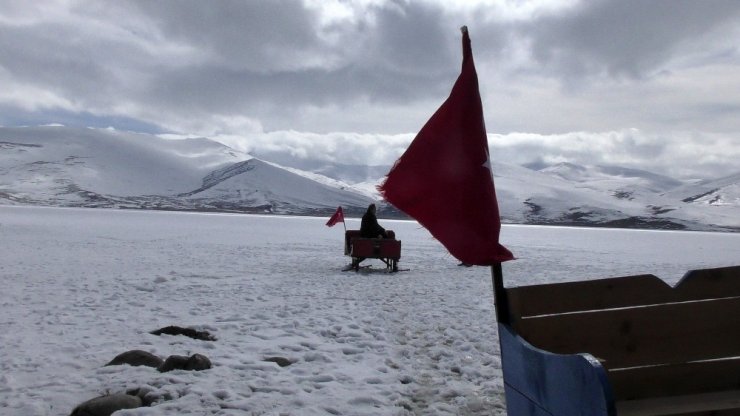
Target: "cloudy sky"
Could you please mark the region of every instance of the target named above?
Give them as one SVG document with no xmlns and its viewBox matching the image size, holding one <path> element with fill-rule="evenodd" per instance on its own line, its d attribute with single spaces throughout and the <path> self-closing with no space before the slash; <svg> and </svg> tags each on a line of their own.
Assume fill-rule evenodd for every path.
<svg viewBox="0 0 740 416">
<path fill-rule="evenodd" d="M 520 163 L 606 163 L 646 169 L 682 178 L 719 176 L 740 171 L 740 15 L 740 0 L 500 0 L 496 1 L 312 0 L 168 1 L 0 0 L 0 125 L 11 126 L 55 123 L 214 138 L 244 150 L 260 154 L 289 152 L 295 156 L 367 164 L 390 164 L 401 154 L 415 134 L 447 96 L 460 70 L 460 25 L 469 27 L 494 159 Z"/>
</svg>

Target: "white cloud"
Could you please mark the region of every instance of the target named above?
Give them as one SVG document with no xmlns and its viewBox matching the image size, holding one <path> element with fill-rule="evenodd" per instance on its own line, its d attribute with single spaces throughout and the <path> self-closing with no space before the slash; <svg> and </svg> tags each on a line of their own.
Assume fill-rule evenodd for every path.
<svg viewBox="0 0 740 416">
<path fill-rule="evenodd" d="M 336 162 L 346 164 L 377 165 L 391 164 L 401 155 L 413 138 L 412 134 L 385 135 L 381 134 L 364 134 L 345 132 L 337 132 L 325 134 L 307 133 L 289 130 L 245 135 L 218 135 L 210 138 L 247 153 L 262 155 L 289 155 L 294 158 Z"/>
<path fill-rule="evenodd" d="M 585 165 L 614 165 L 645 170 L 681 179 L 710 178 L 720 177 L 737 171 L 736 162 L 740 157 L 740 149 L 734 140 L 722 135 L 675 131 L 668 134 L 653 134 L 634 129 L 627 129 L 618 131 L 594 132 L 576 132 L 549 135 L 526 133 L 489 134 L 492 160 L 523 165 L 551 164 L 567 162 Z M 300 132 L 291 130 L 241 135 L 231 134 L 222 134 L 209 137 L 235 149 L 271 160 L 282 160 L 287 157 L 313 161 L 326 161 L 335 163 L 367 165 L 392 165 L 403 153 L 414 138 L 416 134 L 365 134 L 337 132 L 322 134 Z"/>
<path fill-rule="evenodd" d="M 722 135 L 680 131 L 657 134 L 644 132 L 636 129 L 596 133 L 588 132 L 575 132 L 563 134 L 544 135 L 527 133 L 512 133 L 501 135 L 489 135 L 489 142 L 492 147 L 492 158 L 519 164 L 541 163 L 550 164 L 568 162 L 585 165 L 614 165 L 642 169 L 682 179 L 699 178 L 713 178 L 737 172 L 736 160 L 740 157 L 740 148 L 735 140 Z"/>
</svg>

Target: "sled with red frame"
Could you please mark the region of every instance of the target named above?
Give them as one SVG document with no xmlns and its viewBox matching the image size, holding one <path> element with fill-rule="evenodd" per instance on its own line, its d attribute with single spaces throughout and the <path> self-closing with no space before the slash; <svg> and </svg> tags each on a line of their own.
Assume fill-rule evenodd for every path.
<svg viewBox="0 0 740 416">
<path fill-rule="evenodd" d="M 344 254 L 352 258 L 352 262 L 347 270 L 352 270 L 359 271 L 360 267 L 360 263 L 366 259 L 379 259 L 386 265 L 386 269 L 391 272 L 399 272 L 398 263 L 401 257 L 401 241 L 395 239 L 395 233 L 391 230 L 386 230 L 388 238 L 361 238 L 359 230 L 345 230 L 345 241 Z"/>
</svg>

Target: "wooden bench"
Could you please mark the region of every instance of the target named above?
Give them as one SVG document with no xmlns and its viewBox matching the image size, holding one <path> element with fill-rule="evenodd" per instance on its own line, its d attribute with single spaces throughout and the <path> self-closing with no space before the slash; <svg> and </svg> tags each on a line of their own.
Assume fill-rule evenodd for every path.
<svg viewBox="0 0 740 416">
<path fill-rule="evenodd" d="M 359 270 L 361 262 L 368 258 L 374 258 L 383 261 L 388 269 L 393 272 L 398 271 L 398 262 L 401 256 L 401 241 L 395 239 L 395 233 L 391 230 L 385 230 L 389 238 L 361 238 L 359 230 L 346 230 L 345 235 L 345 245 L 344 254 L 353 258 L 350 269 Z"/>
<path fill-rule="evenodd" d="M 628 416 L 646 415 L 719 416 L 740 415 L 740 266 L 690 271 L 674 288 L 651 274 L 566 283 L 545 284 L 504 289 L 501 296 L 496 296 L 499 319 L 499 332 L 508 414 L 512 416 Z"/>
</svg>

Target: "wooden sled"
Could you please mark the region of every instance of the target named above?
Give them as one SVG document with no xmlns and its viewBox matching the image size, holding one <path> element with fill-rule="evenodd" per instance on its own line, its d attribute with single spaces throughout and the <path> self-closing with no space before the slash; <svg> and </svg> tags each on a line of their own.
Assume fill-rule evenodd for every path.
<svg viewBox="0 0 740 416">
<path fill-rule="evenodd" d="M 626 416 L 649 415 L 717 416 L 740 415 L 740 266 L 689 271 L 673 289 L 654 275 L 642 275 L 576 282 L 537 285 L 504 289 L 501 283 L 496 295 L 499 334 L 508 416 Z"/>
<path fill-rule="evenodd" d="M 384 239 L 376 238 L 361 238 L 359 230 L 346 230 L 345 235 L 345 243 L 344 254 L 352 258 L 352 262 L 348 270 L 352 270 L 359 271 L 361 262 L 369 258 L 379 259 L 385 263 L 387 271 L 398 272 L 398 262 L 401 256 L 401 241 L 395 239 L 395 233 L 391 230 L 386 230 L 389 237 Z"/>
</svg>

